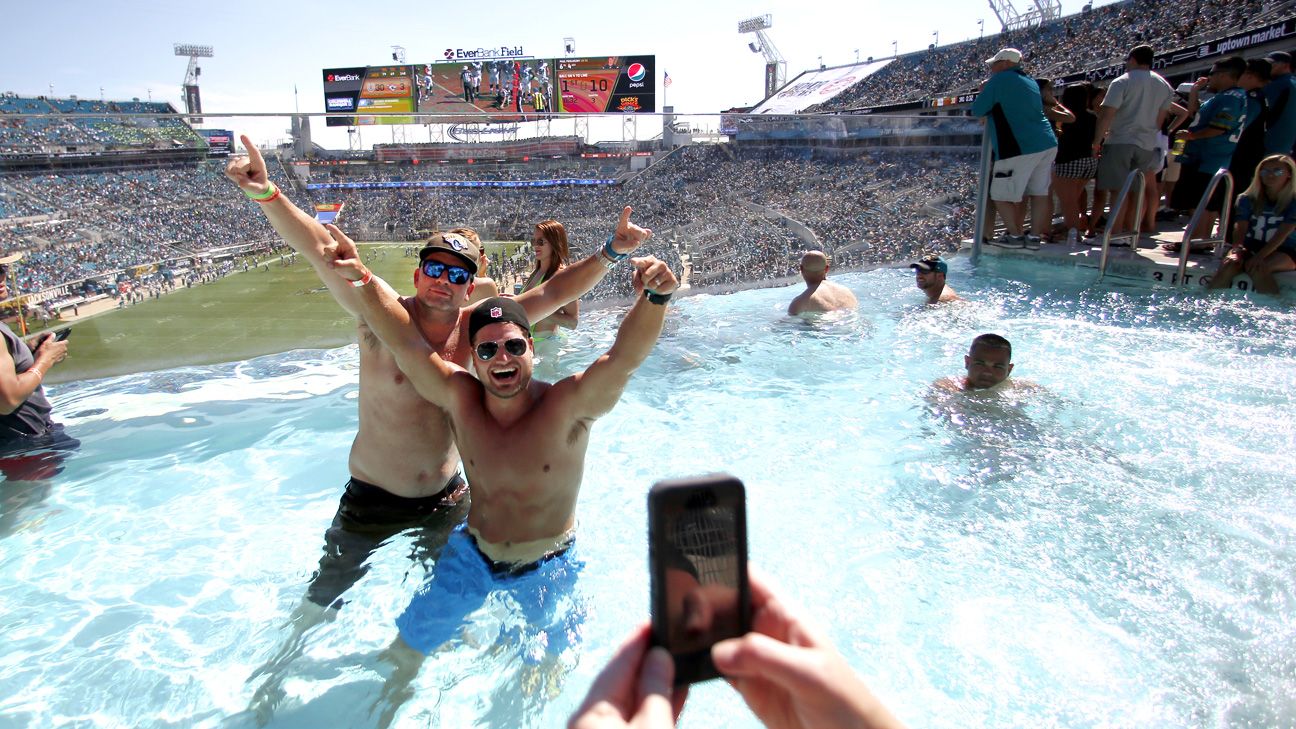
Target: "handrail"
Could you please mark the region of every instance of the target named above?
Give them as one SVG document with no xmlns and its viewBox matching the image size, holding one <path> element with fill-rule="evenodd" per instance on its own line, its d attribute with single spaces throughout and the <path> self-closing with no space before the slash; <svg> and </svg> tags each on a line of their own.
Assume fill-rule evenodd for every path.
<svg viewBox="0 0 1296 729">
<path fill-rule="evenodd" d="M 1099 269 L 1099 281 L 1104 277 L 1108 263 L 1110 250 L 1111 232 L 1120 219 L 1127 198 L 1136 182 L 1137 191 L 1135 203 L 1134 228 L 1131 234 L 1132 239 L 1130 247 L 1132 252 L 1138 248 L 1139 230 L 1141 228 L 1146 177 L 1141 170 L 1133 170 L 1127 176 L 1115 204 L 1109 213 L 1108 221 L 1103 234 L 1100 264 Z"/>
<path fill-rule="evenodd" d="M 978 180 L 976 213 L 974 222 L 972 260 L 974 264 L 979 258 L 981 252 L 983 232 L 987 215 L 993 214 L 987 208 L 993 205 L 989 198 L 989 190 L 992 161 L 992 154 L 990 136 L 987 129 L 983 134 L 979 175 Z"/>
<path fill-rule="evenodd" d="M 1220 238 L 1214 241 L 1213 256 L 1218 256 L 1220 252 L 1220 243 L 1227 239 L 1231 211 L 1228 202 L 1232 198 L 1233 178 L 1230 172 L 1225 168 L 1219 168 L 1212 177 L 1185 230 L 1181 241 L 1176 281 L 1180 287 L 1184 285 L 1188 257 L 1191 247 L 1191 235 L 1196 228 L 1214 191 L 1220 182 L 1224 182 L 1224 204 L 1220 213 Z"/>
</svg>

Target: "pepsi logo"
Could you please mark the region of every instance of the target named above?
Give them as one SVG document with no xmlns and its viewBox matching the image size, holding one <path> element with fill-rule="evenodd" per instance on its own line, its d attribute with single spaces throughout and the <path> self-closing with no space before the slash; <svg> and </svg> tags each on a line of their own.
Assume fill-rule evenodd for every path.
<svg viewBox="0 0 1296 729">
<path fill-rule="evenodd" d="M 635 82 L 643 80 L 646 75 L 646 68 L 640 63 L 632 63 L 627 69 L 626 73 L 630 80 Z"/>
</svg>

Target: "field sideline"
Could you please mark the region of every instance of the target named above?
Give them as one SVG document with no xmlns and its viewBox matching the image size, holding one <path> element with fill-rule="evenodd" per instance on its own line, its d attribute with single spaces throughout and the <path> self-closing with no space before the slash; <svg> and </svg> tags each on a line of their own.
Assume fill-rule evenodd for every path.
<svg viewBox="0 0 1296 729">
<path fill-rule="evenodd" d="M 51 384 L 193 365 L 237 361 L 293 349 L 341 347 L 355 341 L 355 321 L 333 301 L 313 269 L 298 255 L 293 265 L 283 266 L 277 256 L 246 272 L 237 272 L 210 283 L 185 288 L 121 309 L 112 310 L 73 322 L 68 358 L 52 370 L 45 381 Z M 361 243 L 361 254 L 367 265 L 403 295 L 413 292 L 414 257 L 403 255 L 407 247 L 417 251 L 418 243 Z M 486 242 L 488 256 L 511 255 L 524 242 Z"/>
</svg>

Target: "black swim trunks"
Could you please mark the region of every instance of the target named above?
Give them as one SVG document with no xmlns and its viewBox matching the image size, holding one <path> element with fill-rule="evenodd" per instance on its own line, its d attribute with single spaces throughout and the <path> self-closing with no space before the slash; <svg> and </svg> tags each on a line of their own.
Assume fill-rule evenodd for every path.
<svg viewBox="0 0 1296 729">
<path fill-rule="evenodd" d="M 461 474 L 455 474 L 441 491 L 426 497 L 408 498 L 395 495 L 373 484 L 353 478 L 349 480 L 333 521 L 325 535 L 324 554 L 308 588 L 307 597 L 311 602 L 324 607 L 340 608 L 343 603 L 340 596 L 368 572 L 367 561 L 374 550 L 397 533 L 416 527 L 424 529 L 415 546 L 415 557 L 434 556 L 444 544 L 451 530 L 466 517 L 469 502 L 466 482 Z"/>
</svg>

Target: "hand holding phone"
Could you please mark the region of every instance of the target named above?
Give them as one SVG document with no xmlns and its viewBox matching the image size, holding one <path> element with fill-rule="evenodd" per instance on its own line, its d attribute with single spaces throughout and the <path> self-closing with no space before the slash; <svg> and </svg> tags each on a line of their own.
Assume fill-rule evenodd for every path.
<svg viewBox="0 0 1296 729">
<path fill-rule="evenodd" d="M 55 341 L 63 341 L 67 339 L 70 335 L 72 330 L 71 327 L 69 327 L 59 331 L 54 335 Z"/>
<path fill-rule="evenodd" d="M 675 685 L 682 685 L 719 677 L 711 658 L 711 648 L 716 642 L 745 635 L 751 628 L 751 600 L 747 569 L 747 546 L 744 487 L 739 480 L 725 473 L 696 478 L 662 481 L 653 486 L 649 495 L 649 528 L 653 642 L 670 651 L 675 663 Z"/>
</svg>

